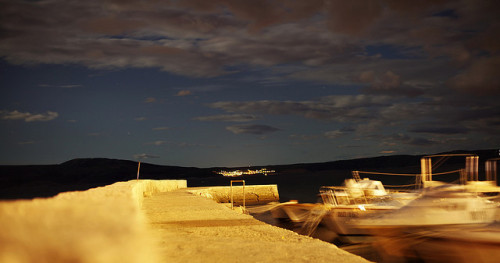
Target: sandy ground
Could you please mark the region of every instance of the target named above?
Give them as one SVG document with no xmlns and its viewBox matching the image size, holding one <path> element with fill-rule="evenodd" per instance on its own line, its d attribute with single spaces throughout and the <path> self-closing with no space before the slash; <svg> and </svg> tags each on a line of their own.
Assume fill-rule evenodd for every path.
<svg viewBox="0 0 500 263">
<path fill-rule="evenodd" d="M 318 262 L 367 262 L 365 259 L 342 250 L 331 244 L 315 239 L 300 235 L 294 232 L 266 224 L 255 219 L 251 215 L 242 214 L 212 200 L 191 194 L 183 189 L 171 192 L 159 193 L 143 199 L 143 209 L 159 243 L 158 247 L 161 258 L 164 262 Z"/>
</svg>

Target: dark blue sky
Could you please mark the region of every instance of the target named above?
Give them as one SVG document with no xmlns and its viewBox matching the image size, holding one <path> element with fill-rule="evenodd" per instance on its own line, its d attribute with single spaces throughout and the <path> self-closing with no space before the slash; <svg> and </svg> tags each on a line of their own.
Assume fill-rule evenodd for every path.
<svg viewBox="0 0 500 263">
<path fill-rule="evenodd" d="M 145 161 L 159 164 L 204 167 L 279 164 L 326 161 L 391 154 L 421 154 L 460 149 L 500 148 L 500 21 L 498 1 L 396 1 L 392 0 L 354 1 L 294 1 L 290 0 L 270 1 L 189 0 L 183 1 L 14 1 L 0 0 L 0 164 L 53 164 L 80 157 L 103 157 Z"/>
</svg>

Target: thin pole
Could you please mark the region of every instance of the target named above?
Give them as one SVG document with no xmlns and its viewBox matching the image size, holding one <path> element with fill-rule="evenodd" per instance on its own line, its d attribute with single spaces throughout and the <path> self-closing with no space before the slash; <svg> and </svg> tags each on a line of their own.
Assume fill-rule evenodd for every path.
<svg viewBox="0 0 500 263">
<path fill-rule="evenodd" d="M 137 182 L 139 179 L 140 167 L 141 163 L 139 160 L 138 164 L 137 173 Z"/>
<path fill-rule="evenodd" d="M 245 191 L 245 180 L 232 180 L 230 181 L 230 185 L 231 203 L 231 209 L 234 209 L 233 202 L 234 204 L 233 195 L 233 182 L 242 182 L 243 184 L 243 207 L 244 209 L 246 204 Z"/>
</svg>

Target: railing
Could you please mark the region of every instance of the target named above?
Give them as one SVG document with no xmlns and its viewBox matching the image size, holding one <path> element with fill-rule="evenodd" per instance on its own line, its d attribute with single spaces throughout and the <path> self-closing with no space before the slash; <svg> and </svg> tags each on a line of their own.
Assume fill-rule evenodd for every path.
<svg viewBox="0 0 500 263">
<path fill-rule="evenodd" d="M 243 184 L 243 207 L 245 210 L 245 180 L 231 180 L 230 182 L 231 198 L 231 209 L 234 209 L 233 204 L 234 203 L 233 198 L 233 182 L 242 182 Z"/>
<path fill-rule="evenodd" d="M 364 189 L 358 188 L 360 189 L 349 189 L 345 187 L 339 186 L 322 186 L 319 191 L 324 204 L 332 205 L 334 206 L 350 204 L 357 204 L 359 203 L 361 204 L 369 202 L 365 192 Z"/>
</svg>

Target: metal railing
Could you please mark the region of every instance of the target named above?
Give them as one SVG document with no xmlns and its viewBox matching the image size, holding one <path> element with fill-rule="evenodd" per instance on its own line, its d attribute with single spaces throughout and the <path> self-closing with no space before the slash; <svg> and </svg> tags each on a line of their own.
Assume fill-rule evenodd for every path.
<svg viewBox="0 0 500 263">
<path fill-rule="evenodd" d="M 230 182 L 231 198 L 231 209 L 235 209 L 233 207 L 234 200 L 233 199 L 233 182 L 239 182 L 243 183 L 243 207 L 245 210 L 245 180 L 231 180 Z"/>
</svg>

